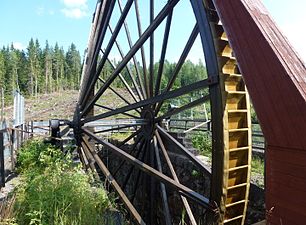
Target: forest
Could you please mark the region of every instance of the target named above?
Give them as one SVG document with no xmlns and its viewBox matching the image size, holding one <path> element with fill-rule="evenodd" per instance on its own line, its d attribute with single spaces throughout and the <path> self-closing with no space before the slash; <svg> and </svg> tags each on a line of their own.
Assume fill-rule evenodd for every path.
<svg viewBox="0 0 306 225">
<path fill-rule="evenodd" d="M 10 46 L 4 46 L 0 51 L 0 89 L 3 87 L 6 103 L 10 103 L 12 99 L 12 91 L 17 90 L 27 97 L 37 97 L 37 95 L 45 93 L 59 92 L 65 90 L 78 90 L 80 84 L 82 65 L 82 61 L 80 53 L 75 44 L 71 44 L 66 51 L 56 43 L 55 46 L 50 46 L 47 40 L 42 48 L 39 41 L 32 38 L 29 42 L 26 50 L 21 50 L 14 48 L 13 44 Z M 174 88 L 177 86 L 184 86 L 197 81 L 203 79 L 207 76 L 205 66 L 201 60 L 196 64 L 187 59 L 182 67 L 174 84 Z M 176 67 L 176 63 L 171 63 L 166 60 L 163 69 L 161 80 L 160 90 L 163 90 L 167 85 Z M 136 74 L 136 68 L 142 75 L 143 69 L 140 64 L 136 66 L 130 63 L 121 73 L 128 83 L 132 84 L 129 73 Z M 100 77 L 105 81 L 112 73 L 114 68 L 119 62 L 114 59 L 106 63 Z M 119 78 L 118 78 L 114 80 L 113 86 L 119 88 L 125 87 Z M 156 79 L 159 68 L 159 63 L 155 63 L 154 68 L 154 76 Z"/>
<path fill-rule="evenodd" d="M 72 43 L 66 51 L 56 43 L 54 47 L 49 45 L 48 41 L 46 41 L 45 46 L 41 47 L 39 41 L 32 38 L 29 42 L 26 50 L 15 49 L 12 43 L 11 46 L 4 46 L 0 51 L 0 88 L 3 88 L 6 102 L 10 102 L 12 98 L 12 91 L 17 90 L 25 96 L 36 96 L 41 93 L 50 93 L 52 92 L 70 89 L 78 89 L 80 80 L 81 70 L 81 59 L 80 54 L 76 47 L 76 45 Z"/>
</svg>

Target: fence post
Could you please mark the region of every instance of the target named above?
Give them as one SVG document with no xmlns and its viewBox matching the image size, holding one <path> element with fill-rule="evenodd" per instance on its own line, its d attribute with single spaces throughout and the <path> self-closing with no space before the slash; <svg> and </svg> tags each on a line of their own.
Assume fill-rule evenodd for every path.
<svg viewBox="0 0 306 225">
<path fill-rule="evenodd" d="M 34 123 L 32 119 L 31 121 L 31 138 L 33 138 L 34 130 L 34 126 L 33 128 Z"/>
<path fill-rule="evenodd" d="M 24 130 L 24 124 L 22 124 L 21 127 L 21 139 L 20 144 L 21 146 L 24 141 L 24 133 L 25 135 Z"/>
<path fill-rule="evenodd" d="M 4 143 L 3 136 L 4 138 L 3 132 L 0 132 L 0 180 L 1 178 L 0 182 L 0 186 L 3 187 L 5 186 L 5 176 L 4 159 Z"/>
<path fill-rule="evenodd" d="M 19 135 L 18 127 L 15 128 L 17 128 L 15 132 L 16 136 L 16 149 L 20 148 L 19 147 L 20 138 Z"/>
<path fill-rule="evenodd" d="M 15 167 L 15 163 L 14 152 L 14 140 L 15 132 L 12 128 L 9 133 L 10 135 L 10 140 L 11 144 L 10 142 L 11 159 L 12 171 Z"/>
</svg>

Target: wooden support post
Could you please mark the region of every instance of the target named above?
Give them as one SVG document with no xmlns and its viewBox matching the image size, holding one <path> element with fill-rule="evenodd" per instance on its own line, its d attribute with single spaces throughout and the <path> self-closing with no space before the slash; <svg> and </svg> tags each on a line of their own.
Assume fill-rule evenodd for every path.
<svg viewBox="0 0 306 225">
<path fill-rule="evenodd" d="M 4 159 L 4 151 L 3 134 L 4 133 L 0 132 L 0 187 L 4 187 L 5 185 L 5 176 Z"/>
</svg>

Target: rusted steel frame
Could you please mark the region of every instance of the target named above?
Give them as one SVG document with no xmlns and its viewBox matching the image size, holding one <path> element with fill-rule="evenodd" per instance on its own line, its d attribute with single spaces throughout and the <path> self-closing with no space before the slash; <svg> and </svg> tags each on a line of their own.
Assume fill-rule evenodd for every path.
<svg viewBox="0 0 306 225">
<path fill-rule="evenodd" d="M 124 77 L 123 77 L 121 73 L 118 74 L 118 75 L 120 79 L 123 83 L 127 90 L 130 94 L 136 103 L 137 102 L 138 102 L 137 98 L 132 89 L 127 82 Z M 113 70 L 115 70 L 115 66 L 111 60 L 110 61 L 108 57 L 107 60 L 109 64 L 110 64 Z M 104 55 L 104 52 L 101 48 L 101 51 Z"/>
<path fill-rule="evenodd" d="M 144 84 L 144 88 L 147 92 L 148 89 L 147 78 L 147 69 L 145 53 L 144 48 L 145 47 L 141 46 L 141 55 L 143 68 Z M 140 17 L 138 2 L 138 0 L 135 0 L 134 2 L 136 18 L 137 22 L 138 33 L 139 39 L 142 35 L 142 29 Z M 146 94 L 147 96 L 147 93 Z"/>
<path fill-rule="evenodd" d="M 173 73 L 170 79 L 164 92 L 169 92 L 172 87 L 178 75 L 180 70 L 184 63 L 193 45 L 199 33 L 198 23 L 197 25 L 196 23 L 193 29 L 185 47 L 177 63 Z M 161 107 L 162 107 L 163 101 L 159 102 L 155 110 L 155 115 L 157 115 Z"/>
<path fill-rule="evenodd" d="M 206 176 L 211 177 L 211 173 L 210 168 L 209 168 L 206 166 L 197 158 L 191 153 L 180 143 L 173 137 L 169 134 L 168 133 L 168 132 L 158 125 L 156 125 L 157 129 L 159 130 L 162 135 L 175 144 L 182 153 L 188 158 L 203 172 L 204 172 Z"/>
<path fill-rule="evenodd" d="M 160 85 L 161 81 L 161 77 L 163 72 L 165 59 L 167 47 L 168 45 L 169 36 L 171 25 L 172 20 L 173 10 L 171 10 L 167 18 L 164 34 L 164 37 L 162 45 L 161 54 L 159 62 L 159 66 L 156 80 L 155 89 L 155 96 L 159 94 Z"/>
<path fill-rule="evenodd" d="M 112 111 L 99 114 L 95 116 L 84 118 L 84 120 L 80 123 L 85 123 L 99 119 L 105 118 L 114 115 L 132 110 L 138 108 L 149 105 L 152 105 L 158 102 L 161 102 L 165 100 L 181 96 L 182 95 L 186 94 L 199 89 L 202 89 L 209 86 L 214 84 L 217 83 L 217 80 L 211 79 L 204 79 L 206 80 L 199 81 L 197 82 L 172 91 L 166 92 L 163 93 L 157 96 L 134 103 L 130 105 L 119 108 Z"/>
<path fill-rule="evenodd" d="M 135 165 L 136 166 L 147 174 L 153 177 L 167 185 L 172 188 L 178 191 L 183 195 L 197 202 L 204 207 L 209 210 L 213 212 L 215 212 L 215 206 L 213 206 L 207 198 L 198 193 L 183 185 L 178 183 L 172 179 L 163 174 L 132 156 L 117 147 L 110 143 L 101 139 L 97 136 L 91 132 L 86 129 L 82 128 L 83 132 L 94 140 L 98 143 L 108 148 L 114 153 L 128 162 Z"/>
<path fill-rule="evenodd" d="M 137 95 L 138 95 L 140 100 L 144 99 L 142 90 L 139 89 L 139 86 L 138 86 L 136 81 L 133 75 L 133 73 L 130 68 L 129 65 L 126 65 L 126 68 L 128 72 L 129 76 L 130 77 L 134 87 L 135 87 Z M 122 59 L 124 59 L 124 57 L 125 57 L 121 47 L 117 40 L 114 41 L 114 42 L 117 48 Z M 110 25 L 108 26 L 111 34 L 113 34 L 113 31 Z"/>
<path fill-rule="evenodd" d="M 139 39 L 130 50 L 122 61 L 117 67 L 116 69 L 111 76 L 106 82 L 106 86 L 105 84 L 96 94 L 86 106 L 82 112 L 81 111 L 81 116 L 84 117 L 88 113 L 92 106 L 97 100 L 105 91 L 107 88 L 113 81 L 118 75 L 130 60 L 132 57 L 139 49 L 149 37 L 153 30 L 155 30 L 160 24 L 164 19 L 172 8 L 177 4 L 179 0 L 172 0 L 171 2 L 167 3 L 158 15 L 154 20 L 152 24 L 150 25 Z"/>
<path fill-rule="evenodd" d="M 82 86 L 85 88 L 81 88 L 81 93 L 79 101 L 82 110 L 86 103 L 94 87 L 94 82 L 92 82 L 96 75 L 96 69 L 99 50 L 101 48 L 103 40 L 104 40 L 107 29 L 107 25 L 109 22 L 114 8 L 115 2 L 116 1 L 110 0 L 103 0 L 101 8 L 102 6 L 101 12 L 102 10 L 103 14 L 100 21 L 99 22 L 98 29 L 96 30 L 96 34 L 94 38 L 93 43 L 96 45 L 92 46 L 93 48 L 93 53 L 92 57 L 90 54 L 91 65 L 90 63 L 88 70 L 83 74 L 87 77 L 86 81 Z M 88 50 L 91 51 L 91 49 Z"/>
<path fill-rule="evenodd" d="M 101 105 L 97 103 L 94 104 L 94 105 L 101 108 L 111 111 L 115 110 L 115 109 L 105 106 Z M 131 114 L 124 112 L 125 113 L 121 113 L 124 115 L 135 118 L 135 119 L 139 119 L 140 117 L 135 116 Z"/>
<path fill-rule="evenodd" d="M 111 37 L 105 50 L 105 54 L 103 55 L 101 60 L 99 62 L 98 69 L 94 68 L 92 73 L 94 73 L 94 76 L 93 76 L 89 85 L 86 91 L 87 95 L 88 95 L 93 88 L 104 66 L 110 52 L 118 35 L 120 30 L 127 15 L 133 2 L 133 0 L 128 0 L 122 13 L 117 23 L 114 31 Z M 106 20 L 103 27 L 103 32 L 107 33 L 106 32 L 106 31 L 109 25 L 109 20 Z M 99 45 L 99 49 L 97 49 L 95 56 L 97 58 L 100 51 L 102 43 L 103 40 L 101 40 L 101 45 Z M 86 102 L 83 102 L 85 103 L 81 105 L 81 110 L 85 106 Z M 113 4 L 115 4 L 115 0 L 112 0 Z M 109 13 L 112 14 L 112 10 L 108 12 L 111 12 Z M 103 37 L 104 39 L 105 34 L 104 33 Z M 111 15 L 107 16 L 111 17 Z"/>
<path fill-rule="evenodd" d="M 139 142 L 140 142 L 139 151 L 142 149 L 144 144 L 145 144 L 145 140 L 141 137 L 137 139 L 133 145 L 129 153 L 131 156 L 136 150 L 136 148 Z M 121 168 L 125 163 L 125 160 L 123 159 L 121 159 L 121 163 L 120 164 L 114 172 L 113 174 L 114 176 L 118 173 Z"/>
<path fill-rule="evenodd" d="M 124 97 L 113 88 L 110 86 L 109 85 L 109 89 L 122 100 L 127 104 L 130 105 L 131 103 L 127 100 L 126 99 L 125 97 Z M 100 78 L 98 78 L 101 83 L 105 84 L 105 80 L 103 80 L 103 79 L 99 77 Z M 139 110 L 135 110 L 139 113 L 141 112 Z"/>
<path fill-rule="evenodd" d="M 133 62 L 135 66 L 136 72 L 136 73 L 140 87 L 142 91 L 143 97 L 146 98 L 147 98 L 146 91 L 143 84 L 143 80 L 141 79 L 141 75 L 139 69 L 138 62 L 136 57 L 134 54 L 133 58 Z M 127 38 L 130 49 L 133 45 L 129 30 L 126 21 L 124 21 L 124 25 L 125 31 Z M 122 14 L 122 1 L 120 0 L 118 0 L 119 7 Z"/>
<path fill-rule="evenodd" d="M 139 126 L 139 124 L 128 124 L 130 125 L 125 125 L 121 126 L 119 125 L 116 127 L 111 128 L 99 131 L 96 131 L 93 133 L 98 134 L 111 131 L 125 129 L 125 128 L 129 128 L 137 126 Z"/>
<path fill-rule="evenodd" d="M 106 178 L 106 179 L 112 186 L 116 191 L 127 208 L 134 218 L 136 222 L 140 225 L 144 225 L 146 224 L 141 217 L 137 211 L 127 197 L 117 182 L 112 175 L 103 162 L 99 157 L 95 151 L 95 150 L 90 148 L 90 146 L 88 146 L 89 151 Z M 86 140 L 83 136 L 83 141 L 85 142 Z"/>
<path fill-rule="evenodd" d="M 171 225 L 171 216 L 167 199 L 168 199 L 165 186 L 164 184 L 160 182 L 160 186 L 163 203 L 165 219 L 166 223 L 166 225 Z M 157 163 L 157 167 L 158 171 L 162 173 L 162 169 L 161 160 L 158 147 L 157 144 L 157 140 L 155 136 L 153 137 L 154 145 L 154 149 L 156 161 Z"/>
<path fill-rule="evenodd" d="M 168 118 L 173 115 L 177 114 L 183 111 L 187 110 L 196 106 L 205 102 L 209 100 L 210 96 L 208 95 L 203 97 L 202 97 L 183 106 L 175 109 L 172 111 L 170 111 L 159 117 L 157 117 L 155 121 L 161 121 L 166 118 Z"/>
<path fill-rule="evenodd" d="M 154 31 L 153 31 L 150 37 L 149 41 L 150 55 L 149 78 L 149 97 L 153 97 L 153 89 L 154 65 Z M 152 24 L 154 19 L 154 0 L 150 0 L 150 24 Z"/>
<path fill-rule="evenodd" d="M 159 134 L 157 130 L 156 129 L 155 133 L 157 140 L 162 152 L 168 166 L 170 170 L 171 174 L 173 178 L 176 182 L 180 183 L 178 178 L 171 161 L 167 151 Z M 183 203 L 186 210 L 186 211 L 191 223 L 191 225 L 197 225 L 197 223 L 195 219 L 189 204 L 187 200 L 184 196 L 181 195 L 180 197 L 181 197 Z"/>
</svg>

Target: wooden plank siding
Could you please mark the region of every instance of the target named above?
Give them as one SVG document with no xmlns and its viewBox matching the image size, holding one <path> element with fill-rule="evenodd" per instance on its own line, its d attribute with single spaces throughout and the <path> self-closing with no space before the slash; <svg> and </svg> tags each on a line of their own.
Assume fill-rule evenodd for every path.
<svg viewBox="0 0 306 225">
<path fill-rule="evenodd" d="M 273 224 L 305 224 L 306 214 L 306 106 L 306 70 L 304 64 L 274 22 L 260 0 L 214 0 L 214 3 L 236 57 L 249 92 L 267 142 L 266 157 L 266 180 L 266 208 L 271 211 L 267 217 L 268 223 Z"/>
</svg>

